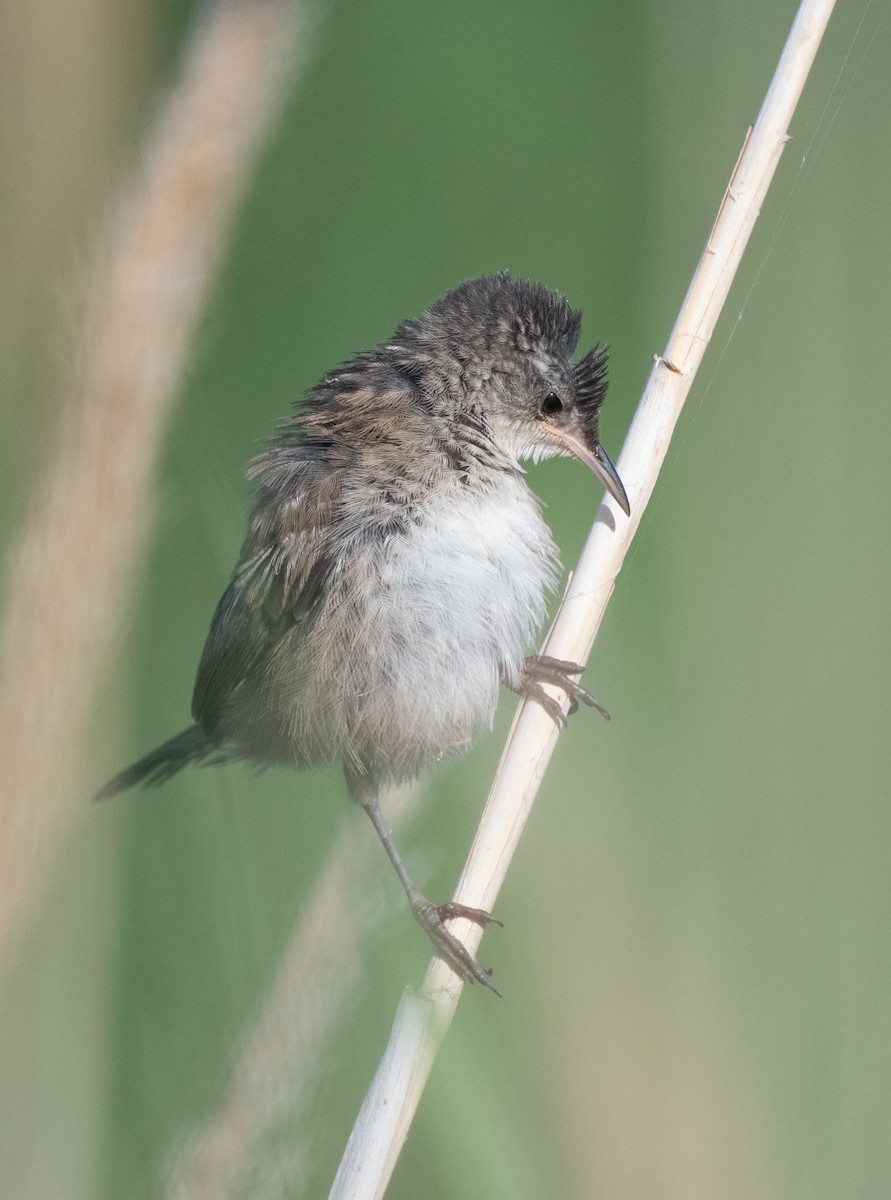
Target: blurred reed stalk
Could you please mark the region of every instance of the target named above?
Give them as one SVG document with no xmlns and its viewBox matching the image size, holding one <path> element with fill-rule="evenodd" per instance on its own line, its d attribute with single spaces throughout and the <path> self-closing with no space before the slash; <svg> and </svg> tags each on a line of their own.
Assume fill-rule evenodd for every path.
<svg viewBox="0 0 891 1200">
<path fill-rule="evenodd" d="M 87 805 L 83 795 L 73 793 L 87 723 L 128 598 L 128 585 L 150 529 L 155 463 L 209 288 L 225 251 L 226 238 L 258 154 L 305 59 L 308 14 L 299 0 L 220 0 L 204 12 L 188 44 L 179 76 L 160 112 L 141 164 L 125 185 L 98 252 L 84 300 L 82 325 L 71 356 L 58 431 L 12 560 L 7 609 L 0 638 L 0 758 L 4 783 L 0 808 L 0 971 L 7 964 L 24 915 L 37 897 L 53 855 Z"/>
<path fill-rule="evenodd" d="M 716 324 L 786 141 L 788 127 L 834 5 L 834 0 L 803 0 L 754 127 L 749 131 L 663 356 L 656 359 L 617 465 L 632 506 L 629 520 L 608 497 L 601 505 L 554 624 L 542 652 L 584 664 L 590 652 L 621 566 L 654 488 L 673 431 Z M 396 1015 L 390 1040 L 352 1132 L 328 1200 L 379 1200 L 384 1194 L 439 1047 L 454 1014 L 463 985 L 444 962 L 433 959 L 420 992 L 406 990 Z M 560 731 L 539 705 L 520 703 L 477 834 L 453 899 L 491 912 Z M 483 932 L 479 927 L 462 920 L 454 923 L 454 930 L 475 953 Z"/>
<path fill-rule="evenodd" d="M 402 896 L 393 889 L 389 871 L 383 872 L 378 843 L 358 812 L 349 812 L 323 870 L 306 899 L 278 971 L 254 1019 L 238 1041 L 226 1090 L 214 1112 L 188 1136 L 168 1172 L 167 1200 L 261 1200 L 264 1196 L 303 1195 L 311 1174 L 313 1107 L 330 1067 L 333 1040 L 344 1027 L 361 991 L 363 951 L 372 933 L 395 906 L 402 910 Z M 420 794 L 416 787 L 391 794 L 387 815 L 399 827 L 416 807 Z"/>
</svg>

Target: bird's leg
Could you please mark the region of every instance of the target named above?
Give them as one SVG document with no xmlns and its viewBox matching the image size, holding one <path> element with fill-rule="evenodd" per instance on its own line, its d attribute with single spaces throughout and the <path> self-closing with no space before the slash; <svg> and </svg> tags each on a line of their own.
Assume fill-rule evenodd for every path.
<svg viewBox="0 0 891 1200">
<path fill-rule="evenodd" d="M 454 972 L 466 982 L 478 982 L 501 995 L 491 982 L 491 969 L 483 968 L 460 940 L 449 931 L 444 922 L 454 918 L 465 918 L 485 928 L 489 923 L 502 924 L 486 911 L 452 902 L 436 906 L 428 900 L 415 886 L 395 845 L 392 834 L 383 817 L 376 788 L 368 778 L 349 776 L 350 790 L 369 817 L 405 890 L 414 916 L 433 944 L 436 954 L 448 964 Z"/>
<path fill-rule="evenodd" d="M 558 701 L 544 690 L 543 684 L 553 685 L 565 692 L 569 699 L 569 714 L 575 713 L 579 701 L 597 710 L 605 719 L 610 720 L 608 711 L 596 701 L 594 697 L 572 677 L 581 674 L 584 668 L 579 664 L 545 655 L 527 656 L 519 684 L 515 686 L 507 685 L 519 695 L 539 703 L 553 720 L 562 728 L 566 726 L 566 718 Z"/>
</svg>

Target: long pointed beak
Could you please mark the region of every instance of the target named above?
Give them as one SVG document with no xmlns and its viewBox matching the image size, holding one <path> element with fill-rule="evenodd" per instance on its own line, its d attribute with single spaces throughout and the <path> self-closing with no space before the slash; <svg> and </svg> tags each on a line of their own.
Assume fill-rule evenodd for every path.
<svg viewBox="0 0 891 1200">
<path fill-rule="evenodd" d="M 579 439 L 567 432 L 556 427 L 547 421 L 541 426 L 564 445 L 567 451 L 591 469 L 597 478 L 626 514 L 630 517 L 630 506 L 625 489 L 615 467 L 598 441 L 595 446 L 593 452 Z"/>
</svg>

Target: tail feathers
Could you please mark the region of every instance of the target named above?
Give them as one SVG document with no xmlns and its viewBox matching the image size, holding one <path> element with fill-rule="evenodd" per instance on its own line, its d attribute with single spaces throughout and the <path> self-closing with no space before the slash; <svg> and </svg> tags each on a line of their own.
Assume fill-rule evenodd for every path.
<svg viewBox="0 0 891 1200">
<path fill-rule="evenodd" d="M 94 800 L 105 800 L 140 783 L 150 786 L 160 785 L 190 763 L 201 764 L 226 761 L 228 756 L 224 747 L 208 738 L 199 725 L 195 724 L 168 740 L 109 780 L 95 795 Z"/>
</svg>

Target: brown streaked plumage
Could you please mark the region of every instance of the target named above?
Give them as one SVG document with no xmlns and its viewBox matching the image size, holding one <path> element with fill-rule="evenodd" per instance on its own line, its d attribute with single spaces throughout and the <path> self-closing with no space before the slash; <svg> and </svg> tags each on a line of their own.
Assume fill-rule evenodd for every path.
<svg viewBox="0 0 891 1200">
<path fill-rule="evenodd" d="M 599 412 L 606 390 L 606 352 L 598 346 L 573 363 L 581 319 L 560 296 L 539 285 L 499 275 L 465 282 L 416 319 L 402 323 L 387 343 L 356 355 L 312 389 L 249 469 L 257 492 L 241 557 L 214 616 L 197 674 L 192 706 L 194 724 L 115 777 L 98 793 L 103 799 L 140 782 L 161 783 L 189 763 L 216 763 L 240 759 L 299 767 L 341 759 L 350 790 L 374 823 L 419 919 L 439 953 L 462 978 L 491 985 L 487 973 L 445 927 L 447 919 L 460 914 L 485 924 L 492 918 L 477 910 L 433 905 L 415 889 L 380 814 L 378 795 L 383 784 L 411 779 L 436 758 L 461 751 L 492 721 L 500 685 L 535 698 L 560 722 L 563 710 L 541 687 L 555 684 L 575 702 L 595 703 L 575 680 L 579 666 L 526 654 L 544 615 L 546 591 L 554 581 L 558 555 L 519 462 L 560 454 L 576 456 L 590 467 L 627 514 L 628 497 L 599 440 Z"/>
</svg>

